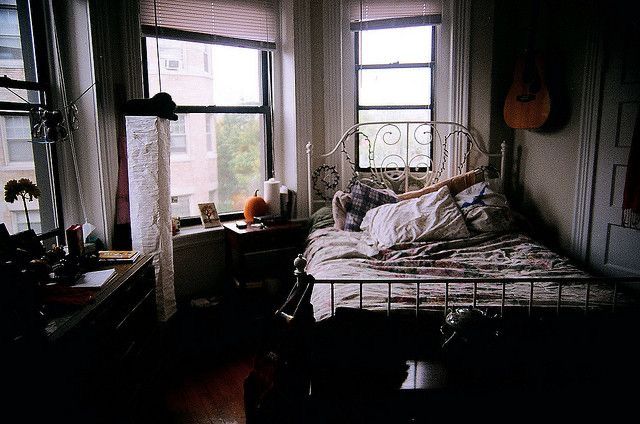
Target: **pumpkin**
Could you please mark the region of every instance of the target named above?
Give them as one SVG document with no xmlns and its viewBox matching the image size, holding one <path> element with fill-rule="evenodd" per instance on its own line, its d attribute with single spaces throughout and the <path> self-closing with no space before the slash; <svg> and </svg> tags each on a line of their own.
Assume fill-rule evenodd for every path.
<svg viewBox="0 0 640 424">
<path fill-rule="evenodd" d="M 244 215 L 246 223 L 253 223 L 254 217 L 266 215 L 268 210 L 268 206 L 265 201 L 261 196 L 258 196 L 258 190 L 256 190 L 253 196 L 248 198 L 245 203 L 244 210 Z"/>
</svg>

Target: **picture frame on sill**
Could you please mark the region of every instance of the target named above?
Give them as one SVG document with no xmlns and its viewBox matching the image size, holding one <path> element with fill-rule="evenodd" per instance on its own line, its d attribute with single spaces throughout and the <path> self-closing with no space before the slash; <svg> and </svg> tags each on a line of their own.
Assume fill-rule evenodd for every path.
<svg viewBox="0 0 640 424">
<path fill-rule="evenodd" d="M 208 202 L 206 203 L 198 203 L 198 207 L 200 211 L 202 224 L 203 224 L 204 228 L 212 228 L 222 226 L 214 203 L 212 202 Z"/>
</svg>

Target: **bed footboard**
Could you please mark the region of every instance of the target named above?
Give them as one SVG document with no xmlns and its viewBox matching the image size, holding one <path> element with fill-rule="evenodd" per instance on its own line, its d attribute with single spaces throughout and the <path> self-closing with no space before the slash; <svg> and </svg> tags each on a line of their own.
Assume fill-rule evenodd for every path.
<svg viewBox="0 0 640 424">
<path fill-rule="evenodd" d="M 438 313 L 444 316 L 453 308 L 466 307 L 488 310 L 502 317 L 511 313 L 530 316 L 539 312 L 547 314 L 580 313 L 585 315 L 598 312 L 615 313 L 621 311 L 640 310 L 640 277 L 601 277 L 589 276 L 485 278 L 460 278 L 448 277 L 424 279 L 397 278 L 387 279 L 316 279 L 304 272 L 306 262 L 300 254 L 295 263 L 297 283 L 288 300 L 278 313 L 291 319 L 314 313 L 317 320 L 335 316 L 336 308 L 343 307 L 378 311 L 388 316 L 397 311 L 410 312 L 417 317 L 424 313 Z M 314 287 L 317 293 L 313 294 Z"/>
</svg>

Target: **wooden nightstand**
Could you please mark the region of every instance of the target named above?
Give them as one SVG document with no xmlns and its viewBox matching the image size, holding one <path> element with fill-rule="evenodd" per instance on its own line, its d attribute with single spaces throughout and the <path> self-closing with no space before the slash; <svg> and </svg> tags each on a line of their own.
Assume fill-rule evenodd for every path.
<svg viewBox="0 0 640 424">
<path fill-rule="evenodd" d="M 245 293 L 250 292 L 259 292 L 264 300 L 279 301 L 287 292 L 293 279 L 293 261 L 298 253 L 302 253 L 306 231 L 305 221 L 288 221 L 280 223 L 268 225 L 264 228 L 249 226 L 245 229 L 237 228 L 236 222 L 224 223 L 227 254 L 227 266 L 229 278 L 234 287 Z"/>
</svg>

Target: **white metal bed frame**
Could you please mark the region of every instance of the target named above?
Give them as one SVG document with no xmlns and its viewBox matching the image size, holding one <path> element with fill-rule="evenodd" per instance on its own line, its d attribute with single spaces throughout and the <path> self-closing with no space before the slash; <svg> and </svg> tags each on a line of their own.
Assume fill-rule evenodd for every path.
<svg viewBox="0 0 640 424">
<path fill-rule="evenodd" d="M 488 159 L 499 157 L 501 185 L 505 188 L 508 172 L 506 161 L 507 143 L 502 141 L 500 153 L 490 153 L 481 147 L 467 126 L 448 121 L 377 121 L 356 124 L 347 129 L 330 152 L 318 156 L 325 160 L 337 154 L 341 166 L 322 164 L 313 169 L 312 144 L 307 144 L 308 198 L 310 215 L 314 210 L 316 199 L 321 202 L 330 202 L 333 194 L 340 188 L 349 189 L 352 183 L 357 179 L 389 188 L 399 187 L 403 192 L 411 189 L 411 183 L 416 181 L 426 186 L 453 175 L 446 175 L 445 170 L 455 170 L 457 175 L 465 174 L 470 152 L 475 150 Z M 528 303 L 525 307 L 529 315 L 538 305 L 534 293 L 536 283 L 555 283 L 559 286 L 556 307 L 545 306 L 546 310 L 554 309 L 558 315 L 565 306 L 562 299 L 563 284 L 586 284 L 583 309 L 586 314 L 595 308 L 617 312 L 619 287 L 631 285 L 640 290 L 640 277 L 556 277 L 476 278 L 400 279 L 384 280 L 316 280 L 304 272 L 305 259 L 300 256 L 296 266 L 296 286 L 279 312 L 291 319 L 302 306 L 310 302 L 311 291 L 314 284 L 331 284 L 331 313 L 335 313 L 334 284 L 360 284 L 360 293 L 364 283 L 388 284 L 387 315 L 392 311 L 391 294 L 392 284 L 415 284 L 417 293 L 421 285 L 432 284 L 445 284 L 447 294 L 450 284 L 472 284 L 473 295 L 469 307 L 476 307 L 478 285 L 485 284 L 502 286 L 501 302 L 496 306 L 502 316 L 505 310 L 505 284 L 528 284 L 530 288 Z M 368 159 L 369 169 L 361 170 L 351 158 L 351 139 L 354 143 L 361 136 L 368 147 Z M 605 307 L 601 304 L 597 307 L 591 304 L 590 288 L 598 283 L 613 286 L 613 297 Z M 380 157 L 375 155 L 375 147 L 379 144 L 394 145 L 404 141 L 404 156 L 393 154 Z M 463 149 L 460 163 L 448 164 L 454 146 Z M 429 153 L 409 154 L 409 147 L 412 142 L 425 147 Z M 419 294 L 416 295 L 415 311 L 416 317 L 421 310 Z M 446 314 L 449 305 L 446 293 L 442 311 Z M 339 173 L 338 168 L 348 173 Z"/>
</svg>

